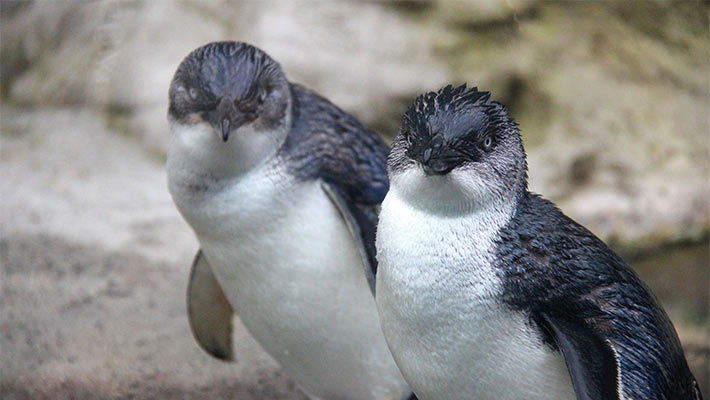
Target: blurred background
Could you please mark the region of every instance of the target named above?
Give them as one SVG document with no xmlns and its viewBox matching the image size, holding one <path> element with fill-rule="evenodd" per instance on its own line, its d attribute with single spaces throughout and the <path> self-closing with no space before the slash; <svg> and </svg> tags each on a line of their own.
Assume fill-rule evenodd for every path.
<svg viewBox="0 0 710 400">
<path fill-rule="evenodd" d="M 164 166 L 168 135 L 166 119 L 168 84 L 177 65 L 189 51 L 211 40 L 243 40 L 258 46 L 280 62 L 289 79 L 317 90 L 390 141 L 408 104 L 420 93 L 463 82 L 492 92 L 519 122 L 529 157 L 531 189 L 556 202 L 564 212 L 592 230 L 630 262 L 662 302 L 679 332 L 689 363 L 707 397 L 710 359 L 710 246 L 710 32 L 708 2 L 547 3 L 538 1 L 376 2 L 232 2 L 213 0 L 197 2 L 99 1 L 0 2 L 0 198 L 0 397 L 7 399 L 42 398 L 190 398 L 207 396 L 243 399 L 303 399 L 302 395 L 240 326 L 236 364 L 226 364 L 210 358 L 196 346 L 187 326 L 184 299 L 189 268 L 198 244 L 172 204 L 167 190 Z"/>
</svg>

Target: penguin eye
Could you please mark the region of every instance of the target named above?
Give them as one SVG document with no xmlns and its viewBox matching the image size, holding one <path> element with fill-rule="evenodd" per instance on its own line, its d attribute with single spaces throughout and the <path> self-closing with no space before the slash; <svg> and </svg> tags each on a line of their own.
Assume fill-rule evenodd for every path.
<svg viewBox="0 0 710 400">
<path fill-rule="evenodd" d="M 489 136 L 485 138 L 483 142 L 483 146 L 485 150 L 490 150 L 493 144 L 492 138 Z"/>
<path fill-rule="evenodd" d="M 405 132 L 405 134 L 404 135 L 407 146 L 411 146 L 413 142 L 413 136 L 411 132 Z"/>
<path fill-rule="evenodd" d="M 267 97 L 267 93 L 265 90 L 261 90 L 263 91 L 260 91 L 257 97 L 257 100 L 259 104 L 263 104 L 265 101 Z"/>
<path fill-rule="evenodd" d="M 188 92 L 191 99 L 193 100 L 197 99 L 198 93 L 196 88 L 192 87 L 193 88 L 189 88 Z"/>
</svg>

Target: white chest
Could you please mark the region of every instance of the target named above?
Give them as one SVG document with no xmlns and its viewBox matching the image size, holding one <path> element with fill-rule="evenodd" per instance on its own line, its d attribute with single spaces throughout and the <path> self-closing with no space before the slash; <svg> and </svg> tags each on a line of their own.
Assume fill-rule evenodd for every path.
<svg viewBox="0 0 710 400">
<path fill-rule="evenodd" d="M 195 231 L 204 253 L 231 304 L 250 332 L 300 386 L 309 393 L 321 398 L 374 399 L 396 399 L 407 393 L 408 389 L 390 355 L 379 326 L 374 299 L 367 283 L 362 262 L 353 239 L 341 217 L 317 181 L 297 182 L 277 167 L 268 166 L 249 173 L 240 179 L 204 193 L 191 193 L 171 184 L 171 190 L 182 213 Z"/>
<path fill-rule="evenodd" d="M 492 266 L 493 239 L 506 219 L 504 215 L 491 212 L 454 217 L 435 216 L 414 208 L 398 197 L 397 192 L 391 191 L 383 204 L 377 238 L 379 267 L 377 279 L 377 304 L 383 331 L 397 363 L 406 379 L 421 399 L 574 399 L 573 389 L 562 357 L 543 346 L 537 333 L 528 325 L 525 315 L 508 310 L 499 300 L 502 289 L 500 277 Z"/>
</svg>

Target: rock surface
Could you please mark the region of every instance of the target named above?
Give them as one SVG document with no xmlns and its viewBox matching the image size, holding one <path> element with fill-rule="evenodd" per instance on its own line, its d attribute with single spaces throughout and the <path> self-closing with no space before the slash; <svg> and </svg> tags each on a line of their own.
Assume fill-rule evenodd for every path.
<svg viewBox="0 0 710 400">
<path fill-rule="evenodd" d="M 439 23 L 450 13 L 440 10 L 418 12 L 423 15 L 439 12 L 445 16 L 428 25 L 436 46 L 451 68 L 455 81 L 473 82 L 492 91 L 494 97 L 506 104 L 519 123 L 529 155 L 530 187 L 555 201 L 566 212 L 604 238 L 625 246 L 653 246 L 668 241 L 703 238 L 707 233 L 710 214 L 708 171 L 710 156 L 710 122 L 708 111 L 710 100 L 710 48 L 707 5 L 696 3 L 670 4 L 654 3 L 557 4 L 531 3 L 497 11 L 498 19 L 472 22 Z"/>
<path fill-rule="evenodd" d="M 27 105 L 82 105 L 100 109 L 115 127 L 139 138 L 151 150 L 164 155 L 167 146 L 165 116 L 169 80 L 178 63 L 193 48 L 213 40 L 242 40 L 260 46 L 282 64 L 290 79 L 316 89 L 389 138 L 394 134 L 404 109 L 417 94 L 446 84 L 467 82 L 492 91 L 494 97 L 508 105 L 521 127 L 529 151 L 531 188 L 546 195 L 602 237 L 625 246 L 654 246 L 668 241 L 699 240 L 710 231 L 708 112 L 710 101 L 710 48 L 707 3 L 575 4 L 482 1 L 464 2 L 375 3 L 287 2 L 125 2 L 109 0 L 91 4 L 76 0 L 60 2 L 33 2 L 2 6 L 2 91 L 12 103 Z"/>
<path fill-rule="evenodd" d="M 24 104 L 86 104 L 97 105 L 126 119 L 126 128 L 144 139 L 148 145 L 164 153 L 167 145 L 167 129 L 165 118 L 169 82 L 178 64 L 191 50 L 210 41 L 241 40 L 259 46 L 281 63 L 289 79 L 316 89 L 347 110 L 355 111 L 364 121 L 375 122 L 384 113 L 402 113 L 400 104 L 391 99 L 408 98 L 415 93 L 439 86 L 447 77 L 443 66 L 431 55 L 429 47 L 417 45 L 414 24 L 392 12 L 384 12 L 380 5 L 370 4 L 294 1 L 240 2 L 213 1 L 201 2 L 149 2 L 131 3 L 111 1 L 90 4 L 80 1 L 64 1 L 50 4 L 38 2 L 14 10 L 3 22 L 3 69 L 10 71 L 3 83 L 12 100 Z"/>
</svg>

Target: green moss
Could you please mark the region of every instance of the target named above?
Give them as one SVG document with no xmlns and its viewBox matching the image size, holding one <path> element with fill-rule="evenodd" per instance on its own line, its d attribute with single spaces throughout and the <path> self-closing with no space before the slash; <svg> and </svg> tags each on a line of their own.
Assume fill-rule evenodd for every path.
<svg viewBox="0 0 710 400">
<path fill-rule="evenodd" d="M 104 114 L 107 128 L 124 136 L 135 138 L 139 136 L 137 132 L 135 132 L 131 129 L 130 120 L 133 114 L 132 108 L 116 104 L 114 104 L 107 107 Z"/>
<path fill-rule="evenodd" d="M 9 94 L 13 80 L 16 78 L 29 67 L 30 63 L 28 58 L 24 51 L 22 41 L 20 37 L 3 35 L 2 44 L 0 47 L 0 72 L 0 98 L 5 101 L 9 99 Z"/>
<path fill-rule="evenodd" d="M 652 289 L 657 296 L 681 317 L 684 323 L 695 326 L 701 326 L 707 324 L 710 320 L 710 307 L 708 300 L 710 277 L 710 241 L 707 237 L 700 241 L 671 244 L 652 249 L 640 256 L 629 258 L 630 263 L 643 279 Z"/>
</svg>

